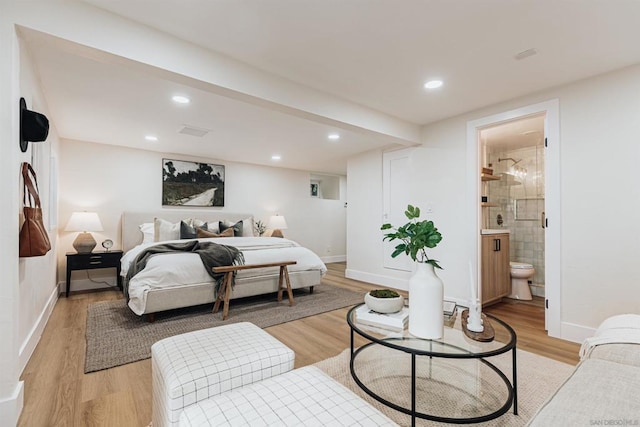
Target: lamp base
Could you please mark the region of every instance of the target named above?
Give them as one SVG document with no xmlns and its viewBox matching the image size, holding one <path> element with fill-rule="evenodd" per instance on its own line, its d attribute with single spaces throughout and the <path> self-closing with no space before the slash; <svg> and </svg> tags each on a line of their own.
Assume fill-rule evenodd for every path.
<svg viewBox="0 0 640 427">
<path fill-rule="evenodd" d="M 273 237 L 284 238 L 282 231 L 279 229 L 274 229 L 271 235 L 271 237 Z"/>
<path fill-rule="evenodd" d="M 87 232 L 84 232 L 79 234 L 72 244 L 78 253 L 91 253 L 97 244 L 95 240 L 91 234 Z"/>
</svg>

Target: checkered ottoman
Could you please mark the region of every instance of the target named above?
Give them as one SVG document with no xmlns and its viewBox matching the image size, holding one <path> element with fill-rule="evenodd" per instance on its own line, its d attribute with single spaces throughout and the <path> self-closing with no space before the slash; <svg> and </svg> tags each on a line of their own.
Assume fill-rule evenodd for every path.
<svg viewBox="0 0 640 427">
<path fill-rule="evenodd" d="M 180 416 L 180 427 L 221 426 L 346 426 L 397 426 L 394 422 L 342 385 L 328 376 L 316 367 L 308 366 L 210 398 L 188 408 Z"/>
<path fill-rule="evenodd" d="M 196 403 L 230 390 L 293 370 L 295 353 L 279 341 L 252 323 L 242 322 L 183 334 L 164 339 L 152 345 L 153 427 L 177 426 L 180 414 L 186 408 Z"/>
</svg>

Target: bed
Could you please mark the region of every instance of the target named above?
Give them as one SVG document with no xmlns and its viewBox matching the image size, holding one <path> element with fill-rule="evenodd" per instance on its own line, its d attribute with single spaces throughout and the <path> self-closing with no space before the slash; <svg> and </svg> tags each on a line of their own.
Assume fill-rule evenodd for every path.
<svg viewBox="0 0 640 427">
<path fill-rule="evenodd" d="M 229 225 L 243 221 L 243 231 L 241 236 L 218 238 L 202 238 L 197 240 L 204 242 L 213 242 L 238 248 L 244 256 L 245 264 L 253 264 L 294 260 L 298 263 L 289 267 L 290 282 L 293 289 L 308 287 L 312 290 L 314 286 L 320 285 L 322 277 L 326 272 L 326 266 L 315 253 L 293 241 L 283 238 L 253 236 L 253 216 L 249 214 L 180 209 L 151 212 L 123 212 L 121 224 L 123 255 L 121 273 L 125 281 L 128 269 L 138 253 L 156 244 L 187 241 L 173 239 L 175 229 L 168 226 L 195 220 L 199 224 L 206 222 L 211 227 L 225 220 Z M 146 267 L 126 283 L 125 290 L 129 299 L 128 304 L 133 313 L 141 316 L 167 310 L 215 302 L 214 280 L 207 272 L 198 254 L 178 251 L 178 253 L 155 255 L 149 258 Z M 232 299 L 277 292 L 279 272 L 277 268 L 250 269 L 238 272 L 231 296 Z M 154 227 L 155 218 L 159 219 Z"/>
</svg>

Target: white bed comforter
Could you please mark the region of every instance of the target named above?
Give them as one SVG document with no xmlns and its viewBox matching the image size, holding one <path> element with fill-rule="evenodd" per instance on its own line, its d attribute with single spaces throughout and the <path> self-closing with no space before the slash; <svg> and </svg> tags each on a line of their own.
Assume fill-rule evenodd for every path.
<svg viewBox="0 0 640 427">
<path fill-rule="evenodd" d="M 145 268 L 137 274 L 129 281 L 128 288 L 130 301 L 129 306 L 137 314 L 143 314 L 146 303 L 146 296 L 148 291 L 154 289 L 206 283 L 213 283 L 213 279 L 206 271 L 198 253 L 182 252 L 166 254 L 158 254 L 150 257 Z M 208 241 L 236 247 L 243 253 L 246 264 L 270 263 L 288 260 L 294 260 L 298 263 L 288 267 L 289 272 L 309 270 L 319 270 L 323 276 L 326 272 L 326 267 L 320 258 L 310 250 L 293 241 L 283 238 L 261 237 L 232 237 L 228 238 L 216 238 L 198 239 L 202 241 Z M 122 276 L 126 277 L 127 271 L 138 254 L 143 250 L 151 246 L 164 243 L 183 242 L 185 240 L 173 240 L 171 241 L 141 244 L 128 251 L 122 258 Z M 255 277 L 273 273 L 273 269 L 249 269 L 238 272 L 237 278 Z"/>
</svg>

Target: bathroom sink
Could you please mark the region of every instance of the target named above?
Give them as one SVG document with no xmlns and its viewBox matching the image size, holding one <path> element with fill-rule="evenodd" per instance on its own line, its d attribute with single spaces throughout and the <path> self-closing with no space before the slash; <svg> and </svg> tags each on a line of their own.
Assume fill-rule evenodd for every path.
<svg viewBox="0 0 640 427">
<path fill-rule="evenodd" d="M 481 232 L 482 236 L 483 235 L 497 234 L 510 233 L 510 230 L 508 229 L 482 229 Z"/>
</svg>

